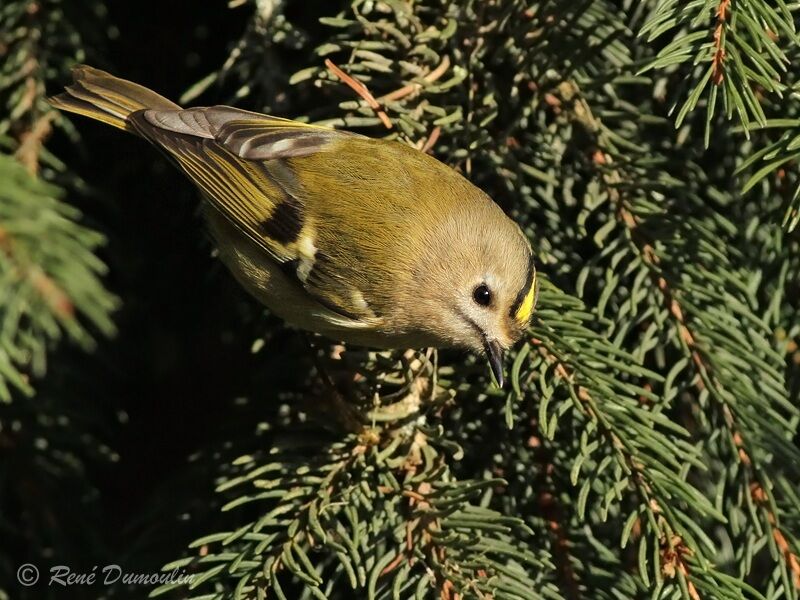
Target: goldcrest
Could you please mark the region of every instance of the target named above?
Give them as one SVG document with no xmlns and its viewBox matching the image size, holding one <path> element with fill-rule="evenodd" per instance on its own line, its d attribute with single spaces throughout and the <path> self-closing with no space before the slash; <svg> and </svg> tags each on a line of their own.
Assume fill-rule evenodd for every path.
<svg viewBox="0 0 800 600">
<path fill-rule="evenodd" d="M 85 65 L 73 69 L 74 83 L 51 101 L 59 109 L 81 114 L 141 136 L 165 152 L 204 194 L 204 212 L 225 264 L 245 289 L 290 324 L 334 339 L 375 348 L 458 347 L 485 353 L 499 385 L 503 384 L 503 351 L 516 342 L 530 323 L 537 296 L 536 272 L 530 243 L 519 227 L 484 193 L 450 167 L 406 145 L 223 106 L 184 109 L 151 90 Z"/>
</svg>

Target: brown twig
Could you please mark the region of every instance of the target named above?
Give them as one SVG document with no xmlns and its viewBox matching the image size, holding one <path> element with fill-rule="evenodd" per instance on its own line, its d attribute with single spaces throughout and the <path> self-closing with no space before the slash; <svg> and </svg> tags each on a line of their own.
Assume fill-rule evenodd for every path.
<svg viewBox="0 0 800 600">
<path fill-rule="evenodd" d="M 597 422 L 600 430 L 610 440 L 612 448 L 621 451 L 626 448 L 625 444 L 597 412 L 594 400 L 586 387 L 576 382 L 574 375 L 560 358 L 550 351 L 541 340 L 535 338 L 530 341 L 533 346 L 538 347 L 540 353 L 548 363 L 554 365 L 557 376 L 568 384 L 577 398 L 581 401 L 585 414 Z M 641 464 L 633 459 L 633 454 L 623 452 L 624 460 L 633 474 L 637 475 L 634 479 L 637 485 L 643 486 L 641 490 L 650 502 L 651 487 L 645 483 L 646 475 L 642 470 Z"/>
<path fill-rule="evenodd" d="M 384 103 L 394 102 L 412 94 L 419 92 L 423 87 L 421 83 L 413 82 L 383 96 L 379 100 Z M 433 70 L 424 76 L 423 79 L 426 83 L 432 83 L 440 78 L 446 73 L 450 66 L 450 61 L 449 56 L 445 55 L 439 65 Z"/>
<path fill-rule="evenodd" d="M 55 111 L 49 111 L 37 119 L 33 126 L 19 136 L 20 144 L 15 153 L 15 157 L 22 163 L 31 175 L 36 176 L 39 168 L 39 159 L 44 140 L 48 137 L 52 129 L 51 123 L 55 116 Z"/>
<path fill-rule="evenodd" d="M 401 494 L 406 497 L 415 500 L 417 504 L 423 505 L 427 505 L 426 498 L 421 494 L 415 491 L 406 489 L 402 490 Z"/>
<path fill-rule="evenodd" d="M 40 3 L 33 1 L 26 6 L 27 36 L 19 43 L 28 46 L 27 57 L 19 69 L 19 75 L 24 84 L 24 88 L 15 108 L 16 113 L 20 115 L 11 126 L 11 130 L 19 145 L 14 155 L 24 166 L 34 176 L 38 173 L 40 155 L 43 142 L 52 130 L 51 124 L 56 112 L 47 108 L 43 113 L 38 107 L 38 103 L 44 94 L 44 83 L 41 77 L 41 66 L 38 56 L 40 51 L 39 44 L 41 33 L 41 26 L 37 21 L 40 10 Z M 32 120 L 33 126 L 28 125 Z"/>
<path fill-rule="evenodd" d="M 768 519 L 772 527 L 772 532 L 773 538 L 791 571 L 794 585 L 797 589 L 800 589 L 800 560 L 797 555 L 792 550 L 786 538 L 778 526 L 775 520 L 775 516 L 771 511 L 767 511 Z"/>
<path fill-rule="evenodd" d="M 373 110 L 387 129 L 392 129 L 393 125 L 387 114 L 380 104 L 369 91 L 366 85 L 346 73 L 336 65 L 329 59 L 325 59 L 325 66 L 344 83 L 356 92 Z"/>
<path fill-rule="evenodd" d="M 717 24 L 715 28 L 713 36 L 714 44 L 714 55 L 712 61 L 712 82 L 718 86 L 724 81 L 724 62 L 726 57 L 726 53 L 724 45 L 725 27 L 728 20 L 731 0 L 720 0 L 716 14 Z"/>
<path fill-rule="evenodd" d="M 441 134 L 441 126 L 436 126 L 432 131 L 430 135 L 427 139 L 422 146 L 421 151 L 425 153 L 429 153 L 433 148 L 438 140 Z"/>
<path fill-rule="evenodd" d="M 381 571 L 380 575 L 381 577 L 395 570 L 407 557 L 401 552 Z"/>
<path fill-rule="evenodd" d="M 760 482 L 756 482 L 751 485 L 750 493 L 752 498 L 756 504 L 764 508 L 766 512 L 768 522 L 770 526 L 773 538 L 779 550 L 792 574 L 792 580 L 795 587 L 800 590 L 800 560 L 797 554 L 793 552 L 788 541 L 778 525 L 776 515 L 769 508 L 769 498 L 768 493 Z M 743 463 L 751 465 L 752 461 L 743 446 L 741 436 L 737 434 L 734 440 Z"/>
<path fill-rule="evenodd" d="M 557 496 L 553 491 L 553 483 L 552 476 L 554 468 L 552 457 L 541 445 L 541 441 L 537 438 L 539 450 L 539 463 L 542 467 L 540 471 L 541 487 L 537 500 L 541 513 L 547 522 L 547 526 L 551 538 L 553 559 L 565 590 L 565 595 L 568 600 L 581 600 L 580 589 L 576 573 L 572 565 L 570 553 L 570 544 L 567 532 L 562 524 L 564 517 L 562 509 Z"/>
<path fill-rule="evenodd" d="M 686 546 L 682 538 L 678 536 L 673 536 L 665 549 L 662 549 L 662 570 L 672 563 L 672 569 L 677 568 L 684 577 L 689 595 L 692 600 L 702 600 L 689 575 L 689 571 L 685 557 L 691 555 L 691 549 Z"/>
<path fill-rule="evenodd" d="M 29 281 L 31 285 L 38 293 L 45 303 L 55 315 L 63 319 L 70 319 L 74 317 L 75 313 L 74 305 L 68 296 L 58 284 L 37 265 L 31 263 L 20 256 L 15 247 L 14 241 L 4 228 L 0 225 L 0 249 L 11 262 L 17 275 L 21 279 Z"/>
<path fill-rule="evenodd" d="M 426 512 L 421 512 L 421 514 L 406 525 L 406 534 L 405 553 L 400 555 L 407 558 L 411 563 L 414 559 L 415 539 L 414 534 L 416 530 L 417 539 L 422 541 L 423 551 L 443 565 L 446 561 L 446 551 L 444 547 L 438 546 L 432 533 L 441 532 L 441 521 L 439 517 Z M 425 511 L 432 506 L 426 496 L 433 491 L 431 484 L 423 481 L 415 490 L 403 489 L 400 494 L 408 499 L 409 508 L 415 511 Z M 441 573 L 436 578 L 439 589 L 440 598 L 446 600 L 458 600 L 463 597 L 456 591 L 453 583 L 445 574 Z M 399 563 L 396 557 L 383 571 L 393 570 Z"/>
</svg>

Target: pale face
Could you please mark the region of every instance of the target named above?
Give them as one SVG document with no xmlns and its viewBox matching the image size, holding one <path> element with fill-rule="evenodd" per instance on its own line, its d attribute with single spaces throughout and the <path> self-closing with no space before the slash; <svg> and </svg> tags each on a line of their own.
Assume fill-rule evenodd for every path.
<svg viewBox="0 0 800 600">
<path fill-rule="evenodd" d="M 459 329 L 468 339 L 468 345 L 475 351 L 483 350 L 487 355 L 498 382 L 502 384 L 502 352 L 518 341 L 530 322 L 536 298 L 535 268 L 528 250 L 525 262 L 520 260 L 518 254 L 502 260 L 496 260 L 490 253 L 475 272 L 463 276 L 456 287 L 453 304 L 455 315 L 463 325 Z"/>
<path fill-rule="evenodd" d="M 502 381 L 502 352 L 518 341 L 529 324 L 535 303 L 535 271 L 530 243 L 517 225 L 488 197 L 479 196 L 466 199 L 437 223 L 425 231 L 425 236 L 414 244 L 418 250 L 407 289 L 404 305 L 408 325 L 412 328 L 435 333 L 439 346 L 463 347 L 478 353 L 485 352 L 498 381 Z"/>
</svg>

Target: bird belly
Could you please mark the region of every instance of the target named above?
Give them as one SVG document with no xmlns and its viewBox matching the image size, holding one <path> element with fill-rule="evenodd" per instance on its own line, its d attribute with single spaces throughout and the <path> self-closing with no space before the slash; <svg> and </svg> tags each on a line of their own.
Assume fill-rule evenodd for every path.
<svg viewBox="0 0 800 600">
<path fill-rule="evenodd" d="M 274 314 L 295 327 L 323 335 L 334 340 L 380 349 L 418 347 L 441 345 L 441 341 L 405 331 L 395 331 L 390 327 L 355 320 L 331 311 L 309 295 L 299 283 L 287 276 L 276 261 L 241 231 L 231 224 L 227 218 L 212 208 L 208 206 L 204 212 L 211 234 L 217 242 L 221 260 L 246 291 L 263 304 Z"/>
<path fill-rule="evenodd" d="M 275 260 L 243 233 L 233 226 L 227 218 L 207 205 L 204 214 L 213 237 L 216 240 L 222 262 L 246 291 L 267 307 L 277 316 L 301 328 L 316 332 L 328 328 L 324 313 L 329 311 L 307 294 L 303 288 L 288 277 Z"/>
</svg>

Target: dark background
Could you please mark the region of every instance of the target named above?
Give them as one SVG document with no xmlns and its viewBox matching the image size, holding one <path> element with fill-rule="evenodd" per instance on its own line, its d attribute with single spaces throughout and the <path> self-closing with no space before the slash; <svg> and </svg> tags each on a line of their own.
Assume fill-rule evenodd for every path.
<svg viewBox="0 0 800 600">
<path fill-rule="evenodd" d="M 214 508 L 192 505 L 194 495 L 207 498 L 213 482 L 212 474 L 193 471 L 186 461 L 195 450 L 212 448 L 227 435 L 253 435 L 247 422 L 226 426 L 233 400 L 253 385 L 253 372 L 266 361 L 250 352 L 249 342 L 259 336 L 235 335 L 234 331 L 265 324 L 261 310 L 212 257 L 212 247 L 197 213 L 198 197 L 193 187 L 152 147 L 128 134 L 78 116 L 72 120 L 82 137 L 83 154 L 61 133 L 52 140 L 51 147 L 89 187 L 89 194 L 71 193 L 69 200 L 83 210 L 86 224 L 108 235 L 108 246 L 100 253 L 110 269 L 106 284 L 123 302 L 115 318 L 119 333 L 114 339 L 99 339 L 99 350 L 89 355 L 63 344 L 52 365 L 80 364 L 80 381 L 66 369 L 44 382 L 42 392 L 61 393 L 66 386 L 99 414 L 113 416 L 94 434 L 120 456 L 117 463 L 100 460 L 88 464 L 97 494 L 98 513 L 91 518 L 102 520 L 105 539 L 88 540 L 76 535 L 76 542 L 96 545 L 94 554 L 81 547 L 75 558 L 117 563 L 126 568 L 156 572 L 165 561 L 178 555 L 191 536 L 189 527 L 183 540 L 177 522 L 186 522 L 191 513 Z M 251 8 L 228 9 L 225 2 L 174 1 L 110 2 L 106 20 L 109 36 L 100 35 L 95 55 L 87 58 L 88 63 L 150 87 L 175 101 L 192 84 L 220 66 L 249 20 Z M 164 495 L 172 496 L 166 504 L 174 513 L 151 520 L 149 513 L 162 510 Z M 221 90 L 211 90 L 203 99 L 209 104 L 223 101 Z M 289 338 L 280 338 L 265 349 L 273 356 Z M 55 557 L 79 569 L 71 557 Z M 78 498 L 63 497 L 83 510 Z M 265 378 L 279 371 L 268 367 Z"/>
</svg>

